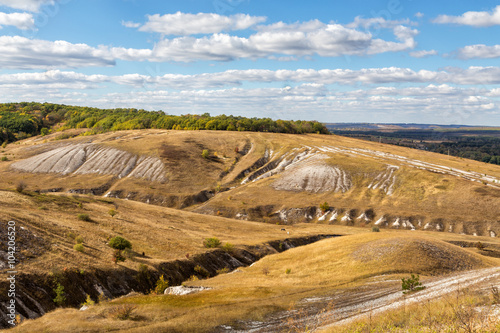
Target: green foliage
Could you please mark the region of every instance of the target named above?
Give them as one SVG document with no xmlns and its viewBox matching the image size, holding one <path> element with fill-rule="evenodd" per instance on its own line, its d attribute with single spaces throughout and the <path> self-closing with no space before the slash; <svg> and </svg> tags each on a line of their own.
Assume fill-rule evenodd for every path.
<svg viewBox="0 0 500 333">
<path fill-rule="evenodd" d="M 111 217 L 114 217 L 117 213 L 117 211 L 113 209 L 110 209 L 109 212 L 108 212 Z"/>
<path fill-rule="evenodd" d="M 230 243 L 225 243 L 222 247 L 223 250 L 229 253 L 232 253 L 234 250 L 234 245 Z"/>
<path fill-rule="evenodd" d="M 196 267 L 195 265 L 194 271 L 203 277 L 206 278 L 210 277 L 210 273 L 203 267 L 199 265 L 197 265 Z"/>
<path fill-rule="evenodd" d="M 119 263 L 117 262 L 124 262 L 126 259 L 123 255 L 121 251 L 121 250 L 116 249 L 113 254 L 113 258 L 112 258 L 114 263 L 117 264 Z"/>
<path fill-rule="evenodd" d="M 225 267 L 216 271 L 218 275 L 219 274 L 225 274 L 229 273 L 229 268 L 227 267 Z"/>
<path fill-rule="evenodd" d="M 57 283 L 57 285 L 55 289 L 52 290 L 56 293 L 56 297 L 52 300 L 59 306 L 61 306 L 66 302 L 66 298 L 64 290 L 64 286 L 59 283 Z"/>
<path fill-rule="evenodd" d="M 403 294 L 405 294 L 421 290 L 425 288 L 419 280 L 419 275 L 417 275 L 411 274 L 411 277 L 407 278 L 402 278 L 402 286 Z"/>
<path fill-rule="evenodd" d="M 73 248 L 75 249 L 73 250 L 80 252 L 84 252 L 84 248 L 83 244 L 79 243 L 77 244 L 75 244 Z"/>
<path fill-rule="evenodd" d="M 89 216 L 88 214 L 78 214 L 77 217 L 79 220 L 87 222 L 91 222 L 92 220 Z"/>
<path fill-rule="evenodd" d="M 291 269 L 289 268 L 287 268 L 285 272 L 285 274 L 289 275 L 291 273 Z"/>
<path fill-rule="evenodd" d="M 1 147 L 5 149 L 8 143 L 8 141 L 4 141 L 1 146 Z"/>
<path fill-rule="evenodd" d="M 161 275 L 161 277 L 157 280 L 156 285 L 153 292 L 158 295 L 161 294 L 163 294 L 166 288 L 168 288 L 169 284 L 167 280 L 166 282 L 163 275 Z"/>
<path fill-rule="evenodd" d="M 80 305 L 82 306 L 91 306 L 95 305 L 95 300 L 94 302 L 88 293 L 86 296 L 86 300 L 85 302 Z"/>
<path fill-rule="evenodd" d="M 84 241 L 83 237 L 82 236 L 78 236 L 74 238 L 76 243 L 78 244 L 82 244 Z"/>
<path fill-rule="evenodd" d="M 111 238 L 108 244 L 111 247 L 118 250 L 124 250 L 128 248 L 130 249 L 132 248 L 132 244 L 127 240 L 124 238 L 120 236 L 116 236 L 112 238 Z"/>
<path fill-rule="evenodd" d="M 373 228 L 372 226 L 372 232 L 380 232 L 380 231 L 379 227 L 374 226 Z"/>
<path fill-rule="evenodd" d="M 323 124 L 313 121 L 297 121 L 273 120 L 269 118 L 247 118 L 238 116 L 226 115 L 211 116 L 207 113 L 200 115 L 184 115 L 180 116 L 168 115 L 161 111 L 151 111 L 119 108 L 115 109 L 105 109 L 44 103 L 8 103 L 0 104 L 0 142 L 13 142 L 22 138 L 38 135 L 47 135 L 52 127 L 63 123 L 62 130 L 68 129 L 89 128 L 85 135 L 103 133 L 108 131 L 155 128 L 159 129 L 218 130 L 287 133 L 301 134 L 306 133 L 316 133 L 329 134 L 328 130 Z M 70 135 L 63 133 L 58 139 L 70 137 Z"/>
<path fill-rule="evenodd" d="M 8 161 L 8 157 L 7 156 L 3 156 L 1 159 L 1 161 Z"/>
<path fill-rule="evenodd" d="M 203 244 L 205 248 L 216 248 L 220 246 L 221 244 L 220 240 L 218 238 L 214 237 L 210 238 L 206 238 Z"/>
<path fill-rule="evenodd" d="M 320 205 L 319 207 L 323 213 L 329 210 L 330 208 L 329 204 L 326 202 L 325 202 L 321 204 Z"/>
<path fill-rule="evenodd" d="M 204 151 L 203 149 L 201 156 L 206 159 L 208 159 L 209 155 L 209 150 L 205 149 Z"/>
</svg>

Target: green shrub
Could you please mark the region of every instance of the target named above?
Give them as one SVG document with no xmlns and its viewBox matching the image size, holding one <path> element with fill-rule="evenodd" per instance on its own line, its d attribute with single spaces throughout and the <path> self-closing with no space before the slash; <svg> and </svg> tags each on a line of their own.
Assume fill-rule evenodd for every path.
<svg viewBox="0 0 500 333">
<path fill-rule="evenodd" d="M 232 253 L 234 250 L 234 245 L 230 243 L 225 243 L 222 248 L 225 252 Z"/>
<path fill-rule="evenodd" d="M 45 136 L 49 134 L 50 130 L 49 132 L 49 129 L 44 127 L 45 128 L 41 128 L 40 132 L 41 136 Z"/>
<path fill-rule="evenodd" d="M 110 209 L 112 210 L 108 210 L 110 211 L 108 212 L 111 217 L 114 217 L 117 213 L 117 211 L 113 209 Z"/>
<path fill-rule="evenodd" d="M 3 156 L 2 158 L 1 156 L 1 161 L 8 161 L 8 157 L 7 156 Z"/>
<path fill-rule="evenodd" d="M 287 275 L 291 273 L 291 269 L 289 268 L 287 268 L 285 272 Z"/>
<path fill-rule="evenodd" d="M 73 239 L 74 241 L 77 236 L 75 233 L 71 232 L 70 231 L 67 235 L 67 237 Z"/>
<path fill-rule="evenodd" d="M 156 294 L 163 294 L 166 289 L 169 285 L 168 281 L 165 281 L 163 274 L 157 281 L 153 292 Z"/>
<path fill-rule="evenodd" d="M 85 302 L 80 305 L 82 306 L 91 306 L 95 305 L 95 301 L 92 300 L 89 294 L 86 295 L 86 300 Z"/>
<path fill-rule="evenodd" d="M 402 277 L 402 286 L 403 294 L 405 294 L 421 290 L 425 288 L 419 280 L 419 275 L 417 275 L 411 274 L 411 277 L 406 279 Z"/>
<path fill-rule="evenodd" d="M 220 246 L 221 244 L 220 240 L 218 238 L 214 237 L 210 238 L 206 238 L 204 242 L 203 243 L 204 247 L 209 248 L 216 248 Z"/>
<path fill-rule="evenodd" d="M 82 236 L 79 236 L 75 237 L 75 241 L 77 244 L 81 244 L 85 241 L 84 240 Z"/>
<path fill-rule="evenodd" d="M 328 203 L 327 202 L 323 202 L 325 203 L 320 204 L 319 208 L 320 208 L 323 213 L 324 213 L 330 209 L 330 207 Z"/>
<path fill-rule="evenodd" d="M 374 226 L 373 228 L 372 226 L 372 232 L 380 232 L 380 231 L 379 227 Z"/>
<path fill-rule="evenodd" d="M 131 249 L 132 248 L 132 244 L 127 240 L 124 238 L 120 236 L 116 236 L 112 238 L 111 238 L 108 244 L 111 247 L 118 250 L 124 250 L 127 248 Z"/>
<path fill-rule="evenodd" d="M 204 151 L 203 149 L 201 156 L 206 159 L 208 159 L 210 152 L 209 154 L 209 150 L 205 149 Z"/>
<path fill-rule="evenodd" d="M 52 300 L 58 305 L 61 306 L 65 303 L 66 299 L 65 293 L 64 290 L 64 286 L 59 283 L 57 283 L 57 285 L 55 289 L 52 290 L 56 293 L 56 297 Z"/>
<path fill-rule="evenodd" d="M 136 308 L 138 308 L 134 305 L 128 304 L 122 304 L 124 305 L 120 305 L 113 308 L 109 311 L 109 317 L 113 318 L 114 319 L 124 320 L 133 319 L 133 313 Z"/>
<path fill-rule="evenodd" d="M 113 255 L 113 262 L 116 264 L 118 264 L 118 262 L 122 261 L 122 262 L 126 260 L 126 259 L 122 254 L 121 250 L 116 249 Z"/>
<path fill-rule="evenodd" d="M 203 277 L 208 278 L 210 275 L 210 273 L 203 267 L 199 265 L 197 265 L 194 269 L 194 271 L 201 275 Z"/>
<path fill-rule="evenodd" d="M 218 275 L 219 274 L 227 274 L 229 272 L 229 268 L 227 267 L 220 269 L 216 271 Z"/>
<path fill-rule="evenodd" d="M 88 214 L 79 214 L 78 213 L 77 218 L 82 221 L 91 222 L 92 220 L 89 216 Z"/>
<path fill-rule="evenodd" d="M 80 252 L 84 252 L 84 248 L 83 244 L 79 243 L 75 244 L 73 248 L 75 249 L 73 250 Z"/>
</svg>

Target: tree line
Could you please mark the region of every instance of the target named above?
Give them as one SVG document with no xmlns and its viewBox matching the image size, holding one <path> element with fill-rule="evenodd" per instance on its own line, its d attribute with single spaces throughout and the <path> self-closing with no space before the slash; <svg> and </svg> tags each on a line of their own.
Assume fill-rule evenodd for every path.
<svg viewBox="0 0 500 333">
<path fill-rule="evenodd" d="M 73 128 L 90 128 L 89 134 L 97 134 L 109 131 L 141 129 L 207 130 L 242 131 L 267 132 L 299 134 L 308 133 L 329 134 L 328 129 L 322 124 L 316 121 L 303 121 L 273 120 L 269 118 L 249 118 L 240 116 L 226 115 L 212 116 L 208 113 L 198 115 L 194 114 L 180 115 L 169 115 L 161 111 L 149 111 L 130 108 L 105 109 L 57 104 L 47 103 L 24 102 L 20 103 L 6 103 L 0 104 L 0 143 L 17 141 L 35 135 L 44 135 L 55 129 L 61 130 Z"/>
</svg>

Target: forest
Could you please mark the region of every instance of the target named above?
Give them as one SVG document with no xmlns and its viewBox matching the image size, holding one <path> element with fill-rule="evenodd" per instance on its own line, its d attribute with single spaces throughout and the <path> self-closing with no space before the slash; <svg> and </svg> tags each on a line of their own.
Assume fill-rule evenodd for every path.
<svg viewBox="0 0 500 333">
<path fill-rule="evenodd" d="M 328 129 L 322 124 L 316 121 L 301 121 L 273 120 L 269 118 L 249 118 L 238 116 L 227 115 L 210 116 L 209 112 L 201 115 L 169 115 L 161 111 L 151 111 L 132 109 L 106 109 L 46 103 L 24 102 L 22 103 L 6 103 L 0 104 L 0 143 L 7 142 L 12 142 L 36 135 L 45 135 L 57 130 L 61 130 L 73 128 L 85 128 L 90 129 L 85 134 L 96 134 L 110 131 L 140 129 L 206 130 L 249 131 L 299 134 L 308 133 L 329 134 Z"/>
<path fill-rule="evenodd" d="M 429 129 L 397 130 L 393 131 L 377 130 L 372 128 L 364 130 L 358 129 L 351 130 L 341 129 L 333 129 L 332 132 L 339 135 L 353 137 L 366 140 L 409 147 L 454 156 L 481 161 L 487 163 L 496 164 L 500 165 L 500 130 L 484 128 L 485 129 Z"/>
</svg>

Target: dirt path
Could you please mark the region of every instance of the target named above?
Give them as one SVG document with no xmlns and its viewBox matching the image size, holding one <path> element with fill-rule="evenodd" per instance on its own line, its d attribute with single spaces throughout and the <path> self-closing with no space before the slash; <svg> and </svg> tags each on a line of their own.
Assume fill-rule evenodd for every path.
<svg viewBox="0 0 500 333">
<path fill-rule="evenodd" d="M 462 272 L 444 277 L 429 279 L 424 282 L 425 289 L 410 295 L 403 295 L 401 291 L 401 282 L 396 280 L 381 282 L 373 282 L 357 289 L 347 289 L 330 296 L 305 299 L 300 302 L 300 310 L 293 310 L 275 314 L 265 322 L 250 322 L 240 323 L 238 329 L 228 326 L 219 327 L 215 332 L 279 332 L 285 330 L 288 322 L 292 322 L 296 325 L 306 325 L 310 327 L 315 327 L 320 330 L 346 324 L 385 312 L 416 303 L 438 298 L 466 288 L 477 287 L 483 285 L 500 285 L 500 267 L 491 268 Z M 327 305 L 331 304 L 331 310 Z"/>
</svg>

